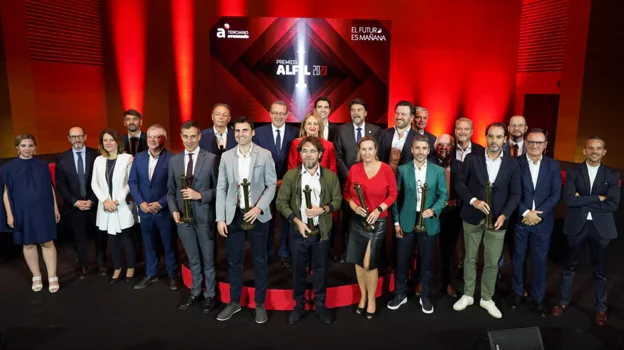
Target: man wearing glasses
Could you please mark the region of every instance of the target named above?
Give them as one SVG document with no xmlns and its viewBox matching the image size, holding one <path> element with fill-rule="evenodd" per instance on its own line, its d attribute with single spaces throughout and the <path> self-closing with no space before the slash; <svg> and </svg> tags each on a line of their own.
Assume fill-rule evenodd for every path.
<svg viewBox="0 0 624 350">
<path fill-rule="evenodd" d="M 97 150 L 85 146 L 87 135 L 81 127 L 76 126 L 69 130 L 68 140 L 72 147 L 58 156 L 56 160 L 55 178 L 58 190 L 64 200 L 64 212 L 68 215 L 75 241 L 75 247 L 78 257 L 79 268 L 78 273 L 78 278 L 83 279 L 87 277 L 87 273 L 90 262 L 88 255 L 87 242 L 89 236 L 93 234 L 96 251 L 96 260 L 99 266 L 99 275 L 107 275 L 105 266 L 107 235 L 96 229 L 95 223 L 96 219 L 96 210 L 98 201 L 90 188 L 94 159 L 100 155 Z"/>
<path fill-rule="evenodd" d="M 524 139 L 526 133 L 528 128 L 526 120 L 522 115 L 516 115 L 511 117 L 508 125 L 509 139 L 503 146 L 503 152 L 510 155 L 514 157 L 518 157 L 527 153 L 527 146 Z"/>
<path fill-rule="evenodd" d="M 277 177 L 277 188 L 279 189 L 282 179 L 287 169 L 288 153 L 291 147 L 291 143 L 298 135 L 298 129 L 285 123 L 288 116 L 288 105 L 283 101 L 274 101 L 270 107 L 270 112 L 271 124 L 265 125 L 257 128 L 253 140 L 255 144 L 270 151 L 275 164 L 275 170 Z M 279 256 L 281 261 L 282 267 L 290 267 L 290 251 L 288 242 L 288 222 L 276 214 L 275 198 L 271 203 L 270 208 L 273 218 L 269 225 L 269 234 L 267 242 L 267 255 L 269 263 L 273 260 L 274 252 L 274 231 L 277 219 L 281 222 Z"/>
</svg>

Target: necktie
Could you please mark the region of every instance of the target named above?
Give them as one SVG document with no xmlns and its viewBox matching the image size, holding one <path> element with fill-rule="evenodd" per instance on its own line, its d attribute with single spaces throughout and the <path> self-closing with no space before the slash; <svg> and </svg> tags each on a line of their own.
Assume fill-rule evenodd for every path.
<svg viewBox="0 0 624 350">
<path fill-rule="evenodd" d="M 281 154 L 281 134 L 279 129 L 276 130 L 277 134 L 275 141 L 275 146 L 278 154 Z"/>
<path fill-rule="evenodd" d="M 518 155 L 519 148 L 517 144 L 514 144 L 512 150 L 512 155 L 513 157 L 517 157 Z"/>
<path fill-rule="evenodd" d="M 82 152 L 77 152 L 78 159 L 77 164 L 77 169 L 79 184 L 80 190 L 80 194 L 83 198 L 86 197 L 85 176 L 84 168 L 84 164 L 82 156 Z"/>
<path fill-rule="evenodd" d="M 135 156 L 137 152 L 138 139 L 135 137 L 131 137 L 130 140 L 130 151 L 131 155 Z"/>
<path fill-rule="evenodd" d="M 359 128 L 357 128 L 356 143 L 359 142 L 362 137 L 362 133 L 361 132 L 362 128 L 357 127 Z"/>
<path fill-rule="evenodd" d="M 193 157 L 192 159 L 193 153 L 189 153 L 188 155 L 189 159 L 187 165 L 186 174 L 189 186 L 192 184 L 193 174 Z"/>
</svg>

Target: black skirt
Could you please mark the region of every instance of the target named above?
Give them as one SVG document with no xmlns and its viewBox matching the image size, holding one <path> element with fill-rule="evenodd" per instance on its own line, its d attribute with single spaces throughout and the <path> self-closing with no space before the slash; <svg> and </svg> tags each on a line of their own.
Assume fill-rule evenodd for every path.
<svg viewBox="0 0 624 350">
<path fill-rule="evenodd" d="M 381 250 L 385 238 L 386 226 L 386 218 L 379 218 L 374 224 L 374 229 L 370 232 L 366 231 L 365 227 L 366 223 L 365 219 L 361 216 L 353 215 L 350 221 L 350 226 L 348 238 L 346 257 L 345 262 L 352 263 L 363 267 L 364 258 L 369 241 L 371 245 L 370 254 L 369 270 L 373 270 L 379 267 L 380 262 Z"/>
</svg>

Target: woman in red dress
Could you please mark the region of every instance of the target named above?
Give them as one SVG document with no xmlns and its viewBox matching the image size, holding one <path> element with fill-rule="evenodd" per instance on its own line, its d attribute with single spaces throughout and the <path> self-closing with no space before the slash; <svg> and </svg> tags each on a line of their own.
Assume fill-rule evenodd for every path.
<svg viewBox="0 0 624 350">
<path fill-rule="evenodd" d="M 358 143 L 358 162 L 350 168 L 344 188 L 344 199 L 349 205 L 354 214 L 350 219 L 347 248 L 346 262 L 355 264 L 356 275 L 361 292 L 361 298 L 356 313 L 363 315 L 366 309 L 365 315 L 367 319 L 372 319 L 376 312 L 376 293 L 378 281 L 378 271 L 381 249 L 385 237 L 388 208 L 396 201 L 398 193 L 395 174 L 389 165 L 380 161 L 377 156 L 377 142 L 373 137 L 365 136 Z M 363 207 L 356 189 L 356 184 L 360 185 L 365 207 Z M 365 227 L 372 224 L 372 230 L 368 231 Z"/>
<path fill-rule="evenodd" d="M 318 137 L 324 149 L 324 151 L 319 164 L 337 174 L 337 165 L 334 145 L 332 142 L 328 141 L 323 138 L 324 132 L 324 125 L 320 118 L 313 114 L 307 113 L 301 124 L 300 133 L 300 137 L 292 141 L 288 159 L 288 164 L 287 168 L 290 169 L 301 166 L 302 160 L 298 150 L 299 145 L 304 137 L 311 136 Z"/>
</svg>

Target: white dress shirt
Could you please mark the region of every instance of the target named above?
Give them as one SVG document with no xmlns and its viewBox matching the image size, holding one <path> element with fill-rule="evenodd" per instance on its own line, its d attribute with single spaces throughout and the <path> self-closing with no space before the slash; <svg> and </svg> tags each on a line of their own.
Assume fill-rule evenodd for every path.
<svg viewBox="0 0 624 350">
<path fill-rule="evenodd" d="M 221 134 L 219 134 L 217 130 L 213 125 L 213 128 L 216 140 L 217 140 L 217 145 L 219 145 L 223 147 L 225 150 L 226 146 L 227 140 L 228 129 L 227 127 L 225 128 L 223 133 Z"/>
<path fill-rule="evenodd" d="M 78 157 L 77 153 L 80 153 L 82 158 L 83 164 L 83 171 L 86 175 L 86 147 L 84 147 L 80 150 L 78 150 L 78 151 L 72 148 L 72 149 L 76 170 L 78 173 Z"/>
<path fill-rule="evenodd" d="M 354 139 L 356 142 L 356 146 L 358 141 L 357 138 L 358 130 L 356 129 L 360 128 L 362 138 L 366 136 L 365 131 L 365 122 L 363 122 L 361 126 L 358 127 L 355 123 L 352 123 L 354 128 Z"/>
<path fill-rule="evenodd" d="M 458 146 L 460 145 L 456 145 L 456 159 L 463 162 L 465 158 L 466 155 L 471 153 L 472 148 L 472 144 L 470 140 L 468 146 L 465 150 L 460 149 L 462 148 Z"/>
<path fill-rule="evenodd" d="M 404 130 L 402 137 L 399 133 L 398 129 L 395 126 L 395 130 L 394 135 L 392 141 L 392 148 L 395 148 L 402 151 L 406 140 L 409 129 Z"/>
<path fill-rule="evenodd" d="M 189 160 L 189 154 L 192 154 L 193 164 L 193 174 L 195 174 L 195 171 L 197 162 L 197 158 L 199 151 L 199 147 L 196 148 L 196 149 L 190 152 L 185 149 L 184 166 L 184 168 L 185 174 L 187 169 Z"/>
<path fill-rule="evenodd" d="M 241 209 L 245 209 L 245 202 L 244 191 L 242 187 L 243 179 L 247 179 L 250 184 L 251 180 L 249 177 L 251 174 L 251 157 L 253 145 L 252 143 L 246 155 L 242 154 L 239 146 L 236 147 L 236 151 L 238 158 L 239 190 L 239 206 Z M 250 208 L 254 205 L 251 202 L 251 184 L 249 187 L 248 195 Z"/>
<path fill-rule="evenodd" d="M 162 151 L 158 153 L 155 157 L 153 156 L 152 155 L 151 151 L 148 150 L 149 158 L 148 172 L 149 180 L 151 181 L 156 165 L 157 167 L 158 160 Z M 196 155 L 192 156 L 195 157 L 195 156 Z"/>
<path fill-rule="evenodd" d="M 595 179 L 600 166 L 591 166 L 585 162 L 588 172 L 590 183 L 590 194 L 593 187 L 594 181 Z M 593 220 L 591 213 L 590 211 L 587 216 L 587 220 Z"/>
<path fill-rule="evenodd" d="M 488 176 L 488 181 L 492 184 L 494 183 L 499 172 L 501 164 L 502 164 L 503 152 L 500 152 L 500 156 L 495 159 L 490 159 L 486 150 L 485 155 L 486 165 Z M 478 198 L 474 197 L 470 200 L 469 204 L 473 205 L 473 202 Z"/>
<path fill-rule="evenodd" d="M 307 217 L 305 211 L 307 207 L 305 197 L 303 190 L 308 185 L 312 191 L 311 192 L 311 201 L 312 206 L 320 206 L 320 195 L 321 191 L 320 176 L 320 165 L 317 169 L 313 176 L 311 175 L 307 169 L 302 164 L 301 168 L 302 172 L 301 179 L 301 186 L 302 190 L 301 195 L 301 217 L 303 222 L 307 225 Z M 319 217 L 317 216 L 313 218 L 314 225 L 318 227 Z"/>
<path fill-rule="evenodd" d="M 534 190 L 535 190 L 537 182 L 542 159 L 542 157 L 537 161 L 534 163 L 526 154 L 526 156 L 528 163 L 532 181 Z M 531 210 L 535 210 L 535 200 L 533 200 L 532 206 Z M 522 215 L 524 218 L 529 212 L 528 208 Z"/>
<path fill-rule="evenodd" d="M 279 147 L 279 149 L 282 149 L 283 141 L 284 143 L 284 138 L 285 124 L 281 126 L 283 127 L 278 128 L 274 126 L 276 125 L 271 124 L 274 143 L 275 144 L 277 140 L 277 130 L 281 131 L 280 132 L 281 141 Z"/>
<path fill-rule="evenodd" d="M 330 140 L 329 139 L 329 124 L 328 120 L 326 120 L 324 125 L 323 138 L 326 140 L 332 141 Z"/>
<path fill-rule="evenodd" d="M 511 140 L 509 140 L 510 149 L 509 150 L 510 154 L 511 154 L 513 146 L 517 144 L 518 146 L 518 153 L 517 155 L 519 156 L 523 154 L 523 151 L 524 139 L 523 139 L 517 143 Z"/>
</svg>

